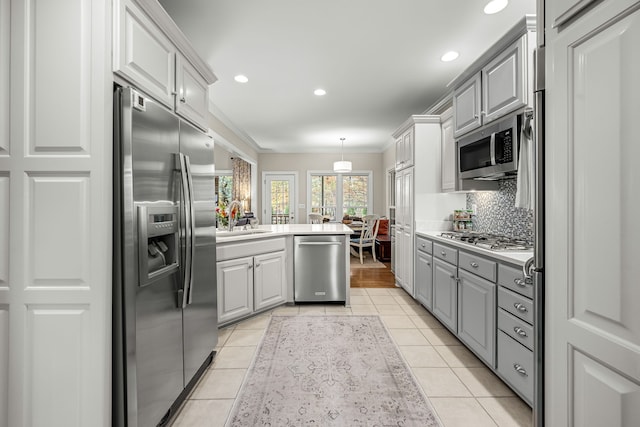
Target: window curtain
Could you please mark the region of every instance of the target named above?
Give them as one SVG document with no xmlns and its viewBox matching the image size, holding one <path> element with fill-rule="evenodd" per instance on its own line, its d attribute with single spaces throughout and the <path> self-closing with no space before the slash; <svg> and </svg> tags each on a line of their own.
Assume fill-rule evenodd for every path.
<svg viewBox="0 0 640 427">
<path fill-rule="evenodd" d="M 233 200 L 241 201 L 244 211 L 247 211 L 251 209 L 251 164 L 237 157 L 233 157 L 232 160 L 233 182 Z"/>
</svg>

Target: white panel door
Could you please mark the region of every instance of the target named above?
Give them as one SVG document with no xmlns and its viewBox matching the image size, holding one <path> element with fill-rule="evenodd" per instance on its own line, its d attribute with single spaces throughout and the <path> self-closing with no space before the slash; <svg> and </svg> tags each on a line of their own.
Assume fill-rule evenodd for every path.
<svg viewBox="0 0 640 427">
<path fill-rule="evenodd" d="M 282 224 L 307 223 L 306 219 L 297 219 L 295 214 L 296 198 L 296 175 L 292 173 L 271 174 L 265 173 L 263 182 L 265 186 L 263 192 L 264 196 L 263 203 L 263 207 L 264 217 L 261 221 L 266 224 Z"/>
<path fill-rule="evenodd" d="M 112 142 L 111 5 L 108 0 L 30 0 L 16 1 L 0 0 L 0 86 L 3 95 L 0 101 L 0 281 L 0 427 L 27 426 L 78 427 L 111 425 L 111 346 Z"/>
<path fill-rule="evenodd" d="M 640 155 L 637 127 L 640 99 L 640 12 L 637 1 L 613 0 L 599 4 L 561 30 L 547 28 L 546 146 L 546 238 L 545 251 L 546 313 L 546 424 L 552 426 L 637 426 L 640 419 L 640 289 L 637 282 L 640 275 L 640 223 L 636 217 L 640 207 L 640 170 L 636 162 Z M 552 21 L 548 15 L 547 23 L 551 27 Z"/>
</svg>

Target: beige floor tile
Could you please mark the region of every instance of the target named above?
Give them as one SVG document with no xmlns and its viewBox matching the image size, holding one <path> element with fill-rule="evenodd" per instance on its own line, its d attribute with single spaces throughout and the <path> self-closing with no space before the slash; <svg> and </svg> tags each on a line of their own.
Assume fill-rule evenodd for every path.
<svg viewBox="0 0 640 427">
<path fill-rule="evenodd" d="M 364 288 L 350 288 L 350 290 L 349 291 L 351 296 L 368 296 L 368 293 L 366 289 Z"/>
<path fill-rule="evenodd" d="M 350 299 L 350 303 L 353 305 L 372 305 L 373 301 L 371 299 L 368 295 L 352 295 Z"/>
<path fill-rule="evenodd" d="M 371 296 L 387 296 L 391 295 L 390 290 L 392 288 L 365 288 L 368 295 Z"/>
<path fill-rule="evenodd" d="M 390 295 L 371 295 L 370 297 L 374 304 L 379 305 L 396 305 L 398 304 L 394 297 Z"/>
<path fill-rule="evenodd" d="M 492 372 L 487 367 L 479 367 L 477 368 L 452 368 L 454 372 L 467 387 L 475 397 L 504 397 L 515 396 L 511 389 Z"/>
<path fill-rule="evenodd" d="M 249 368 L 253 359 L 257 346 L 224 346 L 216 356 L 210 369 L 228 369 Z"/>
<path fill-rule="evenodd" d="M 445 327 L 433 316 L 429 312 L 419 315 L 411 314 L 410 317 L 415 324 L 419 328 L 440 329 Z"/>
<path fill-rule="evenodd" d="M 380 317 L 388 328 L 401 329 L 416 329 L 412 321 L 405 315 L 386 314 L 382 314 Z"/>
<path fill-rule="evenodd" d="M 470 397 L 471 395 L 469 391 L 450 368 L 421 368 L 413 368 L 412 371 L 428 397 Z"/>
<path fill-rule="evenodd" d="M 255 329 L 264 330 L 268 325 L 271 319 L 271 315 L 259 315 L 242 321 L 236 324 L 236 330 Z"/>
<path fill-rule="evenodd" d="M 366 305 L 358 304 L 359 305 L 353 304 L 352 303 L 351 308 L 353 314 L 378 314 L 378 311 L 375 305 L 371 304 L 364 304 Z"/>
<path fill-rule="evenodd" d="M 394 304 L 376 304 L 375 306 L 380 314 L 393 315 L 405 315 L 405 313 L 402 309 L 400 305 Z"/>
<path fill-rule="evenodd" d="M 300 315 L 322 315 L 326 314 L 326 308 L 324 305 L 320 304 L 307 304 L 303 305 L 300 305 Z"/>
<path fill-rule="evenodd" d="M 245 330 L 241 330 L 235 329 L 227 341 L 225 346 L 255 346 L 260 343 L 264 333 L 264 330 L 255 330 L 251 329 Z"/>
<path fill-rule="evenodd" d="M 403 288 L 399 287 L 394 287 L 396 288 L 387 288 L 388 291 L 390 295 L 395 296 L 410 296 Z"/>
<path fill-rule="evenodd" d="M 213 399 L 211 400 L 190 400 L 186 401 L 181 411 L 172 425 L 172 427 L 223 427 L 234 403 L 234 399 Z"/>
<path fill-rule="evenodd" d="M 432 346 L 398 346 L 407 363 L 411 368 L 426 367 L 449 367 L 446 363 Z"/>
<path fill-rule="evenodd" d="M 455 345 L 451 346 L 434 346 L 434 347 L 446 361 L 450 367 L 484 367 L 485 365 L 470 351 L 465 347 L 461 345 Z"/>
<path fill-rule="evenodd" d="M 411 297 L 407 295 L 395 295 L 397 296 L 393 296 L 393 297 L 398 304 L 405 305 L 418 305 L 418 302 Z"/>
<path fill-rule="evenodd" d="M 437 345 L 441 346 L 454 345 L 462 345 L 456 336 L 452 334 L 449 330 L 444 328 L 434 329 L 426 329 L 420 328 L 421 333 L 426 337 L 431 344 L 435 346 Z"/>
<path fill-rule="evenodd" d="M 500 397 L 498 398 L 477 398 L 478 401 L 500 427 L 532 427 L 532 412 L 530 407 L 518 397 Z"/>
<path fill-rule="evenodd" d="M 295 315 L 299 314 L 299 307 L 297 306 L 284 305 L 277 308 L 272 311 L 272 315 Z"/>
<path fill-rule="evenodd" d="M 191 399 L 235 399 L 244 379 L 247 369 L 213 369 L 207 371 L 191 396 Z"/>
<path fill-rule="evenodd" d="M 341 305 L 338 305 L 334 306 L 327 306 L 326 309 L 326 314 L 337 315 L 351 315 L 352 311 L 350 307 L 346 307 Z"/>
<path fill-rule="evenodd" d="M 445 427 L 496 427 L 495 423 L 475 398 L 429 398 L 433 406 Z"/>
<path fill-rule="evenodd" d="M 421 316 L 429 314 L 429 313 L 425 308 L 420 305 L 401 305 L 402 308 L 405 313 L 409 315 L 414 315 Z"/>
<path fill-rule="evenodd" d="M 223 347 L 226 343 L 229 337 L 234 330 L 235 329 L 235 325 L 230 325 L 232 326 L 225 327 L 218 330 L 218 344 L 216 348 L 219 348 Z"/>
<path fill-rule="evenodd" d="M 419 330 L 415 329 L 389 329 L 390 334 L 398 346 L 424 346 L 429 345 L 428 341 L 424 337 Z"/>
</svg>

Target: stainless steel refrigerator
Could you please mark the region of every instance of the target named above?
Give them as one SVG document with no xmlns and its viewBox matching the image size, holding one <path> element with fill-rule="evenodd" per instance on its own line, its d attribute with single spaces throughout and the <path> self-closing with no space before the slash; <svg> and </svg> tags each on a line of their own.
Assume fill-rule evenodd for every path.
<svg viewBox="0 0 640 427">
<path fill-rule="evenodd" d="M 114 90 L 114 245 L 113 333 L 113 426 L 142 427 L 161 425 L 169 421 L 198 378 L 212 361 L 217 340 L 217 312 L 213 141 L 206 135 L 135 89 L 116 86 Z"/>
</svg>

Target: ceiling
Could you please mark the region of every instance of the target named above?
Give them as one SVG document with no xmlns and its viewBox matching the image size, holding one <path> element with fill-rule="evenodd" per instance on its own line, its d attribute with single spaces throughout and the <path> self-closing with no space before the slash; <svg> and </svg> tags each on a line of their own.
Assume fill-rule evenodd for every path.
<svg viewBox="0 0 640 427">
<path fill-rule="evenodd" d="M 345 137 L 344 152 L 380 152 L 390 145 L 392 133 L 412 114 L 421 114 L 451 90 L 446 85 L 476 59 L 526 14 L 535 14 L 535 0 L 510 0 L 506 9 L 494 15 L 485 15 L 482 11 L 487 0 L 321 0 L 159 0 L 219 79 L 209 90 L 215 116 L 231 126 L 258 152 L 294 153 L 335 152 L 340 151 L 340 138 Z M 440 57 L 449 50 L 457 50 L 461 55 L 453 62 L 441 62 Z M 247 75 L 248 83 L 236 83 L 233 77 L 239 74 Z M 326 89 L 326 96 L 314 96 L 313 91 L 318 88 Z"/>
</svg>

